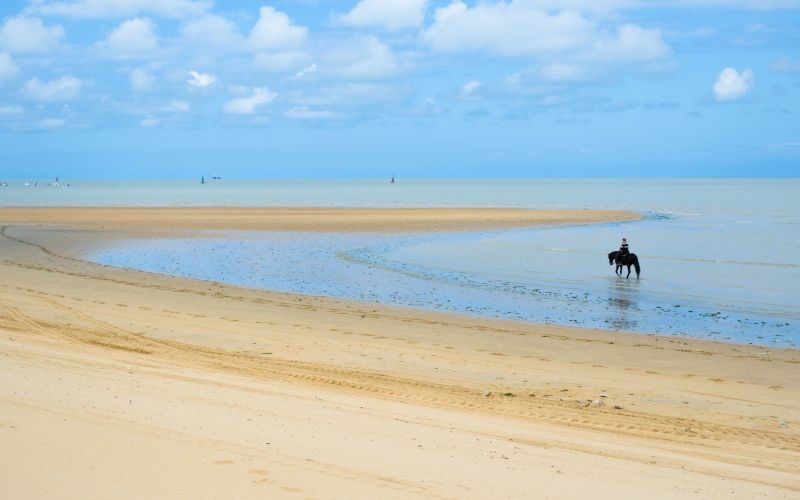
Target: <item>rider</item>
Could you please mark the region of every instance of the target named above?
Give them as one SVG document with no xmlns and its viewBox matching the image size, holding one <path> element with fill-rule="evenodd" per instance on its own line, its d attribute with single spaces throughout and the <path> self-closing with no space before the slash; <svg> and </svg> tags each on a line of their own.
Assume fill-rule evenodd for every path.
<svg viewBox="0 0 800 500">
<path fill-rule="evenodd" d="M 620 257 L 623 261 L 628 254 L 629 256 L 629 251 L 627 239 L 623 237 L 620 249 Z"/>
</svg>

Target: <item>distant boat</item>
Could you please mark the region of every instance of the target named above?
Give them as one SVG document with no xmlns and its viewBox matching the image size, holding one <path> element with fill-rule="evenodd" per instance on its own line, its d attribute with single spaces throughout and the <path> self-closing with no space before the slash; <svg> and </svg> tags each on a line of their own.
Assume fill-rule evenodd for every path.
<svg viewBox="0 0 800 500">
<path fill-rule="evenodd" d="M 212 180 L 220 180 L 222 179 L 221 176 L 215 175 L 216 176 L 212 176 Z"/>
<path fill-rule="evenodd" d="M 391 178 L 390 183 L 393 184 L 395 183 L 395 178 L 394 173 Z"/>
<path fill-rule="evenodd" d="M 205 184 L 206 182 L 204 178 L 204 176 L 202 176 L 201 179 L 201 184 Z"/>
</svg>

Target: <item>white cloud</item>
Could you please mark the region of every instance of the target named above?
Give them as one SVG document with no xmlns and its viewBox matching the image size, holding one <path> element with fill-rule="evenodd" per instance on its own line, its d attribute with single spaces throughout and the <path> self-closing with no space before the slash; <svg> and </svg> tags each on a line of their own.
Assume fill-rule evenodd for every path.
<svg viewBox="0 0 800 500">
<path fill-rule="evenodd" d="M 127 58 L 146 57 L 150 56 L 158 47 L 158 38 L 155 32 L 155 25 L 149 18 L 134 18 L 123 22 L 109 35 L 105 41 L 100 44 L 101 48 L 113 57 Z"/>
<path fill-rule="evenodd" d="M 361 0 L 351 11 L 344 15 L 338 17 L 338 22 L 344 25 L 359 27 L 370 27 L 375 26 L 384 28 L 388 30 L 396 30 L 419 27 L 424 19 L 428 0 Z"/>
<path fill-rule="evenodd" d="M 508 56 L 531 55 L 575 49 L 585 46 L 593 39 L 593 25 L 579 14 L 574 12 L 560 12 L 551 14 L 546 11 L 530 8 L 525 1 L 513 0 L 511 2 L 485 3 L 478 4 L 471 8 L 461 1 L 455 1 L 445 7 L 436 9 L 433 23 L 423 34 L 423 38 L 436 50 L 447 52 L 470 51 L 482 51 Z"/>
<path fill-rule="evenodd" d="M 248 46 L 255 51 L 269 51 L 296 48 L 304 42 L 308 33 L 308 28 L 293 24 L 291 20 L 285 13 L 278 11 L 271 7 L 261 7 L 259 11 L 259 18 L 252 29 L 248 39 Z"/>
<path fill-rule="evenodd" d="M 746 69 L 740 73 L 735 69 L 730 67 L 724 69 L 719 75 L 713 86 L 713 90 L 716 100 L 721 102 L 738 100 L 744 97 L 754 85 L 754 74 L 750 69 Z"/>
<path fill-rule="evenodd" d="M 258 87 L 253 89 L 252 94 L 247 97 L 236 98 L 229 101 L 223 106 L 223 111 L 230 114 L 237 114 L 242 115 L 249 114 L 253 114 L 258 107 L 271 102 L 278 95 L 265 87 Z"/>
<path fill-rule="evenodd" d="M 0 52 L 0 84 L 12 80 L 17 76 L 19 69 L 17 65 L 13 59 L 9 54 L 4 52 Z"/>
<path fill-rule="evenodd" d="M 289 109 L 285 114 L 287 118 L 294 119 L 303 120 L 326 119 L 331 119 L 340 117 L 339 114 L 329 110 L 312 110 L 305 106 L 300 106 Z"/>
<path fill-rule="evenodd" d="M 381 79 L 393 76 L 402 71 L 403 67 L 397 60 L 391 49 L 374 36 L 361 38 L 338 44 L 334 49 L 322 54 L 321 70 L 326 74 L 340 78 L 359 80 L 366 80 Z"/>
<path fill-rule="evenodd" d="M 306 78 L 317 73 L 317 64 L 313 63 L 307 66 L 306 66 L 299 71 L 294 74 L 292 78 L 299 79 Z"/>
<path fill-rule="evenodd" d="M 301 66 L 308 63 L 310 57 L 300 49 L 308 35 L 308 29 L 294 24 L 288 15 L 271 7 L 262 7 L 259 11 L 259 17 L 248 36 L 242 36 L 235 24 L 223 16 L 210 14 L 188 20 L 180 29 L 180 40 L 184 46 L 203 47 L 202 51 L 191 49 L 201 57 L 195 60 L 197 64 L 213 63 L 215 58 L 222 57 L 220 53 L 231 53 L 254 52 L 253 63 L 255 68 L 270 72 L 296 71 Z"/>
<path fill-rule="evenodd" d="M 271 7 L 260 7 L 258 19 L 247 36 L 242 36 L 235 24 L 224 16 L 209 13 L 199 17 L 189 19 L 180 29 L 181 41 L 185 44 L 204 47 L 208 52 L 255 52 L 262 57 L 256 59 L 257 65 L 271 71 L 278 71 L 295 64 L 289 64 L 289 60 L 298 58 L 300 48 L 308 36 L 308 28 L 294 24 L 288 15 Z"/>
<path fill-rule="evenodd" d="M 737 8 L 757 10 L 787 9 L 800 7 L 800 1 L 796 0 L 674 0 L 671 2 L 665 1 L 660 3 L 666 6 L 679 7 L 710 7 Z M 654 4 L 646 0 L 639 0 L 636 2 L 632 2 L 636 5 L 646 6 Z"/>
<path fill-rule="evenodd" d="M 45 26 L 41 20 L 37 18 L 21 16 L 15 16 L 7 19 L 0 29 L 0 48 L 16 53 L 35 53 L 48 51 L 57 46 L 64 33 L 64 29 L 60 26 Z"/>
<path fill-rule="evenodd" d="M 733 8 L 759 10 L 784 9 L 800 7 L 800 0 L 525 0 L 528 4 L 537 8 L 548 10 L 554 9 L 580 11 L 608 12 L 620 9 L 639 8 L 647 8 L 651 7 L 660 8 L 705 7 Z"/>
<path fill-rule="evenodd" d="M 140 121 L 140 125 L 144 127 L 151 128 L 156 126 L 161 122 L 158 118 L 148 114 L 145 118 Z"/>
<path fill-rule="evenodd" d="M 201 73 L 190 69 L 189 73 L 191 77 L 187 82 L 190 86 L 200 88 L 205 88 L 211 85 L 216 82 L 217 78 L 213 75 L 206 73 Z"/>
<path fill-rule="evenodd" d="M 623 8 L 635 6 L 643 0 L 528 0 L 526 2 L 529 6 L 543 10 L 597 11 L 603 12 L 616 10 Z M 653 0 L 644 0 L 652 4 Z"/>
<path fill-rule="evenodd" d="M 22 91 L 33 100 L 45 102 L 70 100 L 75 98 L 79 93 L 83 85 L 82 80 L 70 75 L 65 75 L 63 77 L 46 82 L 42 82 L 38 78 L 34 78 L 26 82 Z"/>
<path fill-rule="evenodd" d="M 213 0 L 50 0 L 33 0 L 26 12 L 36 14 L 61 16 L 79 18 L 117 18 L 133 16 L 146 13 L 172 18 L 182 18 L 198 15 L 209 10 L 213 5 Z"/>
<path fill-rule="evenodd" d="M 212 14 L 208 14 L 198 18 L 191 19 L 184 24 L 181 29 L 181 35 L 185 41 L 193 44 L 206 46 L 218 49 L 239 49 L 244 41 L 233 22 L 222 16 Z"/>
<path fill-rule="evenodd" d="M 421 36 L 435 50 L 445 52 L 483 52 L 496 55 L 515 57 L 549 57 L 570 55 L 575 58 L 596 62 L 639 62 L 653 60 L 664 56 L 670 51 L 657 30 L 647 30 L 632 24 L 623 25 L 613 34 L 599 28 L 594 21 L 577 11 L 563 10 L 546 10 L 536 6 L 542 2 L 519 0 L 479 3 L 470 8 L 464 2 L 457 0 L 435 11 L 434 21 Z"/>
<path fill-rule="evenodd" d="M 130 87 L 133 91 L 142 92 L 150 91 L 154 89 L 155 77 L 152 73 L 147 70 L 142 68 L 132 70 L 129 76 Z"/>
<path fill-rule="evenodd" d="M 460 94 L 461 99 L 474 99 L 478 90 L 481 88 L 481 83 L 476 80 L 472 80 L 464 84 L 461 89 Z"/>
<path fill-rule="evenodd" d="M 646 30 L 636 25 L 626 24 L 619 28 L 616 36 L 597 40 L 592 47 L 583 55 L 583 59 L 589 60 L 593 62 L 634 62 L 649 61 L 661 58 L 669 53 L 669 47 L 664 43 L 658 30 Z"/>
</svg>

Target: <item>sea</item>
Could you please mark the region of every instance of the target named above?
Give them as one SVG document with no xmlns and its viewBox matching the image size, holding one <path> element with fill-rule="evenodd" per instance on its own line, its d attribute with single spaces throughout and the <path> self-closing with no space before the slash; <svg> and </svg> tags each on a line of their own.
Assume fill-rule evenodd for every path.
<svg viewBox="0 0 800 500">
<path fill-rule="evenodd" d="M 204 185 L 197 180 L 164 181 L 64 181 L 59 182 L 11 181 L 0 187 L 0 207 L 37 206 L 133 206 L 516 207 L 530 209 L 614 209 L 639 211 L 642 220 L 624 223 L 431 234 L 324 233 L 204 231 L 206 237 L 120 241 L 94 251 L 86 258 L 103 264 L 271 290 L 335 297 L 496 318 L 656 334 L 694 337 L 778 347 L 800 347 L 800 180 L 796 179 L 607 179 L 399 180 L 394 185 L 385 180 L 208 180 Z M 606 255 L 618 247 L 623 236 L 641 261 L 641 277 L 619 278 Z"/>
</svg>

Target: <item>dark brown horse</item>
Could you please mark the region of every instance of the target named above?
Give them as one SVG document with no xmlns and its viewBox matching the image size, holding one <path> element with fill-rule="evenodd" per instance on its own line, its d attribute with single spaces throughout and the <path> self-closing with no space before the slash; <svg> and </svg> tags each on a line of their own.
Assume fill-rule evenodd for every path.
<svg viewBox="0 0 800 500">
<path fill-rule="evenodd" d="M 623 270 L 622 271 L 623 266 L 627 266 L 628 270 L 626 280 L 631 275 L 631 265 L 635 268 L 637 280 L 639 279 L 640 273 L 640 266 L 637 255 L 632 253 L 623 256 L 620 251 L 614 251 L 608 254 L 609 265 L 616 264 L 615 273 L 621 277 Z"/>
</svg>

